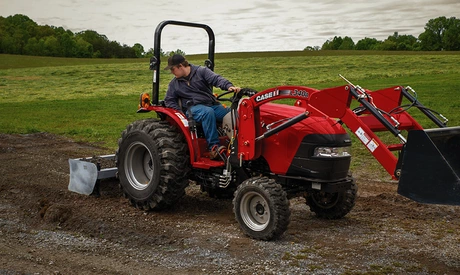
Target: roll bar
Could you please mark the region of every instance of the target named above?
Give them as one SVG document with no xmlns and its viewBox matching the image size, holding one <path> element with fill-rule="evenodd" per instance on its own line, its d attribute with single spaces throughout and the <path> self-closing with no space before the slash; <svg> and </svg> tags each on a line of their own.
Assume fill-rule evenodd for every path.
<svg viewBox="0 0 460 275">
<path fill-rule="evenodd" d="M 154 38 L 154 56 L 150 58 L 150 70 L 153 70 L 152 102 L 153 105 L 159 105 L 159 94 L 161 62 L 161 58 L 160 54 L 161 50 L 161 34 L 164 27 L 168 25 L 175 25 L 196 28 L 201 28 L 205 30 L 208 34 L 209 39 L 208 52 L 208 58 L 205 62 L 205 64 L 209 69 L 214 70 L 215 41 L 215 36 L 213 30 L 208 26 L 204 24 L 169 20 L 165 20 L 160 23 L 157 27 L 155 31 Z"/>
</svg>

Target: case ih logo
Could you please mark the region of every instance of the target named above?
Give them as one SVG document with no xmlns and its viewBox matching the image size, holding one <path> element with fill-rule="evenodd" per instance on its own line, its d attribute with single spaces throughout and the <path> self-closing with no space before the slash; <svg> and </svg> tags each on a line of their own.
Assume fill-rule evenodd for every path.
<svg viewBox="0 0 460 275">
<path fill-rule="evenodd" d="M 258 95 L 255 99 L 256 102 L 259 102 L 268 99 L 272 98 L 279 95 L 289 95 L 299 97 L 303 97 L 308 98 L 309 96 L 309 92 L 304 90 L 301 90 L 295 89 L 293 90 L 275 90 L 271 92 L 260 95 Z"/>
<path fill-rule="evenodd" d="M 255 98 L 255 101 L 258 102 L 274 97 L 279 95 L 279 90 L 276 90 L 265 94 L 259 95 Z"/>
</svg>

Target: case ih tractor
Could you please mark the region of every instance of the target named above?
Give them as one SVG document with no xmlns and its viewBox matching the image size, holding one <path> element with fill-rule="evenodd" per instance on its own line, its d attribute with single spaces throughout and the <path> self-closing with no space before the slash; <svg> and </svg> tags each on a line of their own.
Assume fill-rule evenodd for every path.
<svg viewBox="0 0 460 275">
<path fill-rule="evenodd" d="M 117 177 L 125 196 L 133 206 L 143 210 L 164 209 L 178 202 L 190 182 L 199 184 L 202 190 L 217 198 L 232 198 L 235 217 L 245 234 L 255 239 L 268 240 L 277 238 L 286 231 L 290 218 L 289 198 L 304 196 L 311 211 L 321 218 L 336 219 L 344 217 L 354 207 L 357 194 L 357 186 L 350 172 L 351 153 L 351 138 L 343 126 L 348 128 L 399 184 L 398 193 L 419 202 L 460 205 L 460 127 L 446 127 L 446 123 L 419 102 L 412 88 L 397 86 L 376 91 L 367 90 L 349 83 L 343 86 L 320 90 L 302 86 L 281 86 L 258 91 L 246 88 L 228 98 L 225 91 L 217 98 L 230 104 L 231 111 L 218 126 L 220 134 L 220 144 L 226 147 L 218 160 L 210 159 L 202 129 L 190 116 L 165 106 L 159 99 L 161 32 L 166 25 L 175 25 L 204 29 L 209 35 L 209 51 L 205 66 L 214 70 L 214 33 L 207 25 L 175 21 L 164 21 L 156 28 L 154 44 L 155 56 L 151 58 L 150 67 L 153 71 L 153 85 L 152 98 L 147 94 L 141 95 L 139 112 L 155 112 L 157 117 L 133 122 L 121 133 L 116 154 L 89 159 L 71 159 L 69 190 L 89 195 L 99 179 Z M 403 98 L 433 121 L 439 128 L 426 130 L 409 115 L 401 104 Z M 375 133 L 390 131 L 399 142 L 395 144 L 385 144 Z M 115 157 L 116 167 L 103 169 L 98 160 Z M 293 99 L 294 105 L 272 103 L 280 99 Z M 359 103 L 357 108 L 350 107 L 354 100 Z"/>
</svg>

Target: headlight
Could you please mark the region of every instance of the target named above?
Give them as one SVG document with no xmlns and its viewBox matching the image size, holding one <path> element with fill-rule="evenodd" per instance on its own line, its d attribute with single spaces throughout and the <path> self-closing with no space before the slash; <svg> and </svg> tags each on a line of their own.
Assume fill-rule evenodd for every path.
<svg viewBox="0 0 460 275">
<path fill-rule="evenodd" d="M 350 157 L 351 147 L 349 146 L 347 147 L 316 147 L 314 151 L 314 155 L 312 155 L 316 157 L 331 158 L 346 157 Z"/>
</svg>

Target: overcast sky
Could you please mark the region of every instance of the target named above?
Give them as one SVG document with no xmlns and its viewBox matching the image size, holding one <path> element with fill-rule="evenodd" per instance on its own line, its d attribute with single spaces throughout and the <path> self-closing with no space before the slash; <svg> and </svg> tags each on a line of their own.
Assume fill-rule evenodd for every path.
<svg viewBox="0 0 460 275">
<path fill-rule="evenodd" d="M 137 43 L 142 44 L 146 50 L 153 47 L 153 35 L 156 27 L 162 20 L 176 20 L 208 24 L 213 30 L 216 37 L 216 52 L 267 51 L 301 50 L 308 46 L 320 46 L 327 40 L 337 36 L 350 36 L 355 42 L 366 37 L 384 40 L 395 32 L 417 36 L 424 31 L 424 27 L 428 20 L 443 16 L 460 18 L 460 0 L 383 0 L 379 1 L 357 0 L 353 1 L 333 0 L 287 0 L 281 1 L 253 0 L 106 0 L 0 0 L 0 15 L 4 17 L 16 14 L 24 14 L 39 24 L 61 26 L 74 32 L 91 29 L 105 35 L 110 39 L 131 46 Z M 188 54 L 207 52 L 207 35 L 204 30 L 173 26 L 166 26 L 162 34 L 162 48 L 165 52 L 180 49 Z"/>
</svg>

